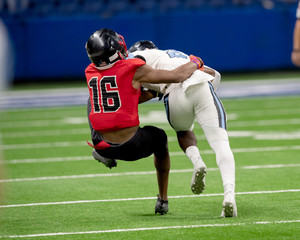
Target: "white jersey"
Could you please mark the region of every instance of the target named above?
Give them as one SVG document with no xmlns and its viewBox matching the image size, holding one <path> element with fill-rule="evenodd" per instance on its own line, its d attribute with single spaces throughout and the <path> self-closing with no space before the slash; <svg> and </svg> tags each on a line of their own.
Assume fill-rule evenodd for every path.
<svg viewBox="0 0 300 240">
<path fill-rule="evenodd" d="M 152 84 L 151 89 L 162 92 L 165 95 L 163 99 L 168 121 L 172 127 L 177 133 L 185 131 L 193 131 L 195 119 L 200 126 L 201 126 L 209 144 L 216 155 L 216 162 L 220 169 L 224 188 L 230 186 L 235 186 L 235 170 L 234 157 L 230 148 L 226 124 L 227 119 L 225 110 L 222 103 L 216 94 L 213 84 L 218 85 L 220 82 L 220 74 L 215 70 L 215 77 L 197 69 L 190 78 L 179 84 Z M 189 56 L 178 51 L 172 50 L 163 51 L 154 49 L 149 50 L 137 51 L 128 57 L 140 55 L 145 58 L 146 64 L 156 69 L 173 69 L 190 61 Z M 193 146 L 193 140 L 185 135 L 177 135 L 183 145 Z M 187 155 L 193 163 L 190 154 Z"/>
<path fill-rule="evenodd" d="M 300 18 L 300 2 L 299 0 L 298 8 L 297 9 L 296 16 L 299 20 Z"/>
<path fill-rule="evenodd" d="M 143 51 L 136 51 L 130 54 L 129 58 L 140 55 L 145 58 L 146 64 L 156 69 L 160 69 L 171 70 L 176 68 L 190 61 L 190 59 L 188 55 L 182 52 L 174 50 L 164 50 L 166 51 L 155 49 L 148 49 Z M 200 70 L 196 70 L 188 79 L 181 83 L 163 84 L 155 84 L 143 83 L 143 86 L 149 89 L 155 90 L 160 92 L 164 94 L 169 93 L 173 89 L 181 85 L 184 91 L 190 86 L 201 83 L 213 80 L 214 77 Z"/>
</svg>

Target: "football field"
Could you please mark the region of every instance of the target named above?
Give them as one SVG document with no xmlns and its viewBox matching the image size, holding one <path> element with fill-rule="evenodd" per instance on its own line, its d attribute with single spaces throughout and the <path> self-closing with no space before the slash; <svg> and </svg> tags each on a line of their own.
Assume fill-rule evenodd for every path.
<svg viewBox="0 0 300 240">
<path fill-rule="evenodd" d="M 199 125 L 195 124 L 195 130 L 201 155 L 208 168 L 205 192 L 200 195 L 194 195 L 189 188 L 192 175 L 192 164 L 178 146 L 176 135 L 167 122 L 162 102 L 151 102 L 140 105 L 140 118 L 142 125 L 154 125 L 162 128 L 167 132 L 171 159 L 171 169 L 169 183 L 169 213 L 165 215 L 154 215 L 154 209 L 158 189 L 153 161 L 153 156 L 134 162 L 118 161 L 117 168 L 109 169 L 92 158 L 90 149 L 85 140 L 90 140 L 89 129 L 86 117 L 86 109 L 84 105 L 4 110 L 1 117 L 2 148 L 3 156 L 0 184 L 3 195 L 0 205 L 0 239 L 52 239 L 58 240 L 75 239 L 206 239 L 300 239 L 300 95 L 288 96 L 249 97 L 245 98 L 226 98 L 222 100 L 228 116 L 227 122 L 231 147 L 235 156 L 236 170 L 236 198 L 238 210 L 238 218 L 219 218 L 222 210 L 223 190 L 220 173 L 213 154 Z"/>
</svg>

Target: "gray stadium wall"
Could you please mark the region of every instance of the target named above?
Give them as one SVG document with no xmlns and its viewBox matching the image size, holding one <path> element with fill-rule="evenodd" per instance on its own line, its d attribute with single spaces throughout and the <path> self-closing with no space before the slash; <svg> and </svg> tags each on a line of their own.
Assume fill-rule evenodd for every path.
<svg viewBox="0 0 300 240">
<path fill-rule="evenodd" d="M 251 71 L 293 68 L 290 58 L 292 47 L 293 30 L 295 22 L 295 9 L 283 9 L 267 10 L 259 8 L 244 8 L 240 9 L 214 9 L 206 11 L 182 12 L 170 14 L 149 14 L 145 15 L 141 14 L 121 15 L 108 19 L 84 16 L 68 17 L 51 17 L 40 19 L 35 18 L 7 20 L 6 23 L 16 52 L 15 78 L 33 79 L 38 78 L 76 78 L 84 76 L 85 67 L 90 63 L 85 51 L 85 42 L 93 32 L 101 28 L 110 28 L 123 35 L 128 47 L 138 40 L 147 39 L 152 40 L 161 49 L 175 49 L 201 56 L 206 64 L 221 71 Z"/>
</svg>

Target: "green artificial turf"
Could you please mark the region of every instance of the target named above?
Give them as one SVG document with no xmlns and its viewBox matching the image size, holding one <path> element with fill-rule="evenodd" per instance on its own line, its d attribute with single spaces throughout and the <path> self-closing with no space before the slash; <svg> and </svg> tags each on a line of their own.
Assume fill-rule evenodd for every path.
<svg viewBox="0 0 300 240">
<path fill-rule="evenodd" d="M 171 158 L 171 170 L 169 184 L 169 213 L 163 216 L 153 214 L 158 190 L 152 156 L 135 162 L 119 162 L 117 168 L 109 169 L 94 160 L 91 155 L 91 148 L 84 142 L 90 139 L 85 106 L 60 107 L 3 111 L 1 119 L 2 146 L 3 158 L 2 167 L 3 175 L 0 183 L 4 194 L 0 208 L 0 236 L 4 239 L 113 239 L 298 239 L 300 235 L 300 113 L 299 108 L 300 96 L 235 99 L 224 99 L 223 103 L 228 115 L 228 128 L 231 146 L 234 153 L 236 165 L 236 198 L 238 210 L 238 218 L 224 219 L 219 217 L 222 209 L 223 191 L 221 179 L 214 155 L 210 149 L 199 126 L 195 123 L 195 132 L 198 138 L 198 144 L 202 157 L 208 168 L 205 192 L 200 196 L 193 195 L 190 189 L 190 181 L 192 174 L 192 165 L 178 146 L 175 133 L 167 123 L 162 102 L 147 103 L 140 106 L 140 115 L 146 119 L 152 112 L 160 116 L 150 124 L 165 128 L 168 135 Z"/>
</svg>

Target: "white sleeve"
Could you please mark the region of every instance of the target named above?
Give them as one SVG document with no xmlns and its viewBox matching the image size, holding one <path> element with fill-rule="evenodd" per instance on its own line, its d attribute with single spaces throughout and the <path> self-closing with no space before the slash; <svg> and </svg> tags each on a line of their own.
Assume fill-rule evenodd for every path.
<svg viewBox="0 0 300 240">
<path fill-rule="evenodd" d="M 214 79 L 213 79 L 210 81 L 213 86 L 215 91 L 216 91 L 220 84 L 221 78 L 221 74 L 219 72 L 212 68 L 206 65 L 204 65 L 205 67 L 210 69 L 214 71 L 215 74 Z"/>
</svg>

